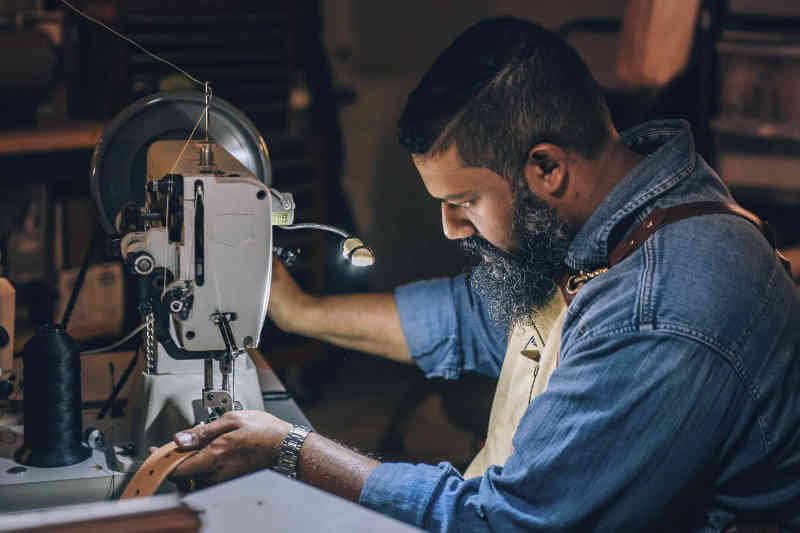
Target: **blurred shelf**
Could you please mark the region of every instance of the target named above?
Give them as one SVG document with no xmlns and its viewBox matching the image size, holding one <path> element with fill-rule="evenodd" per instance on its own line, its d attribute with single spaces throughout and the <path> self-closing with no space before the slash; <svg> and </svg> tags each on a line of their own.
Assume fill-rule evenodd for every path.
<svg viewBox="0 0 800 533">
<path fill-rule="evenodd" d="M 733 189 L 746 190 L 767 194 L 777 203 L 786 204 L 796 204 L 800 199 L 800 122 L 781 122 L 736 115 L 722 115 L 712 120 L 712 128 L 717 136 L 717 166 L 721 176 Z"/>
<path fill-rule="evenodd" d="M 730 187 L 776 192 L 776 200 L 780 199 L 780 203 L 797 203 L 800 198 L 800 157 L 783 157 L 736 152 L 723 152 L 718 155 L 718 165 L 720 174 Z"/>
<path fill-rule="evenodd" d="M 800 58 L 800 42 L 798 42 L 796 37 L 789 41 L 783 40 L 775 36 L 768 40 L 756 34 L 746 36 L 762 42 L 741 40 L 743 41 L 726 40 L 718 42 L 716 46 L 718 52 L 722 54 L 733 54 L 741 56 L 749 56 L 779 58 L 796 59 Z M 738 38 L 746 38 L 745 35 L 739 35 Z"/>
<path fill-rule="evenodd" d="M 13 155 L 87 149 L 92 149 L 101 135 L 105 126 L 105 122 L 99 121 L 67 121 L 50 124 L 43 124 L 36 128 L 0 131 L 0 155 Z"/>
<path fill-rule="evenodd" d="M 759 139 L 782 140 L 800 142 L 800 123 L 796 122 L 776 122 L 741 116 L 728 115 L 718 117 L 712 120 L 712 128 L 715 132 L 734 135 L 754 137 Z"/>
</svg>

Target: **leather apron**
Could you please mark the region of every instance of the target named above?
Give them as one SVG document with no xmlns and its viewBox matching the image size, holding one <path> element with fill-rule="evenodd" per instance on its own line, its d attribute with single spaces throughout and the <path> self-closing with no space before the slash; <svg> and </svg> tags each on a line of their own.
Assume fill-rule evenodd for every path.
<svg viewBox="0 0 800 533">
<path fill-rule="evenodd" d="M 464 478 L 481 476 L 490 465 L 503 465 L 513 452 L 512 438 L 521 419 L 532 399 L 544 391 L 551 375 L 558 363 L 562 328 L 567 309 L 566 301 L 561 291 L 557 289 L 544 308 L 532 317 L 532 324 L 516 326 L 511 333 L 491 409 L 486 443 L 473 460 L 465 472 Z"/>
</svg>

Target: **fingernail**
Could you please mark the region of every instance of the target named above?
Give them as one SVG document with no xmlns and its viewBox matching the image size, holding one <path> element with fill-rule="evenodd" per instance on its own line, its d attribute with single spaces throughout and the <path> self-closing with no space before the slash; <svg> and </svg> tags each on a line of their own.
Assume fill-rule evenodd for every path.
<svg viewBox="0 0 800 533">
<path fill-rule="evenodd" d="M 176 438 L 178 442 L 182 446 L 191 446 L 197 444 L 197 439 L 195 435 L 190 433 L 180 432 L 176 434 Z"/>
</svg>

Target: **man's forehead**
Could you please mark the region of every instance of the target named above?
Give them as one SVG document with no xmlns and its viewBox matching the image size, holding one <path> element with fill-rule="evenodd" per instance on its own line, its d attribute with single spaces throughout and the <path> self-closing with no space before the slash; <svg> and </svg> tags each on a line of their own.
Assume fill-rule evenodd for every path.
<svg viewBox="0 0 800 533">
<path fill-rule="evenodd" d="M 456 148 L 453 146 L 443 153 L 434 155 L 413 155 L 412 159 L 420 174 L 430 194 L 436 198 L 447 199 L 452 199 L 469 194 L 489 186 L 494 179 L 502 179 L 486 168 L 478 168 L 465 166 L 458 155 Z"/>
<path fill-rule="evenodd" d="M 453 145 L 443 152 L 438 152 L 434 154 L 413 154 L 412 159 L 417 168 L 422 167 L 426 169 L 431 169 L 435 171 L 450 170 L 456 170 L 464 167 L 455 145 Z"/>
</svg>

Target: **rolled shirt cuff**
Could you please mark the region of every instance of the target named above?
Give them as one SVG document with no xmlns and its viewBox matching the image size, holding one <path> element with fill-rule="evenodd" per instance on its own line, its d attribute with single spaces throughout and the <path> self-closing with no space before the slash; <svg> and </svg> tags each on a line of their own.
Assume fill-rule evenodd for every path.
<svg viewBox="0 0 800 533">
<path fill-rule="evenodd" d="M 441 488 L 446 479 L 452 475 L 461 475 L 448 463 L 441 463 L 437 466 L 422 464 L 415 465 L 406 463 L 383 463 L 374 469 L 366 481 L 360 496 L 359 503 L 378 512 L 421 528 L 432 498 Z"/>
<path fill-rule="evenodd" d="M 463 364 L 463 353 L 457 332 L 457 315 L 452 294 L 452 280 L 446 278 L 416 282 L 398 287 L 394 291 L 395 300 L 404 335 L 412 357 L 427 377 L 441 377 L 447 379 L 456 379 L 460 377 Z"/>
</svg>

